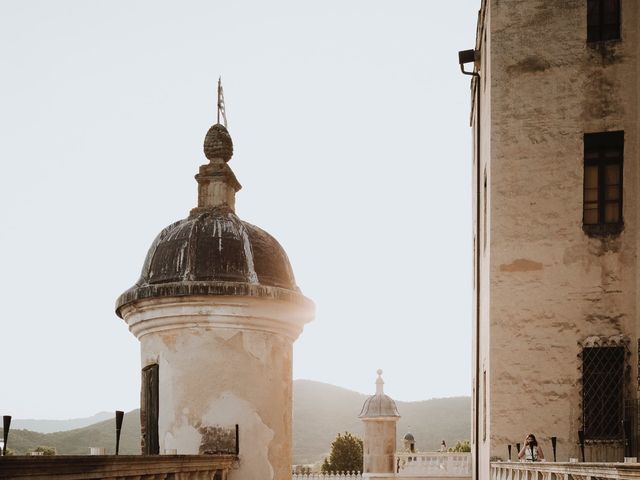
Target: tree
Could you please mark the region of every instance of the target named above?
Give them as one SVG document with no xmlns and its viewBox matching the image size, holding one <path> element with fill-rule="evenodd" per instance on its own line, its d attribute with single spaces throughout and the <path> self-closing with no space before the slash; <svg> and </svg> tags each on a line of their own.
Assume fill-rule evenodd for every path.
<svg viewBox="0 0 640 480">
<path fill-rule="evenodd" d="M 471 452 L 470 444 L 468 440 L 463 440 L 465 441 L 458 441 L 454 447 L 450 449 L 449 450 L 449 451 L 454 452 Z"/>
<path fill-rule="evenodd" d="M 325 458 L 321 468 L 323 473 L 333 472 L 352 471 L 362 472 L 363 463 L 363 440 L 347 431 L 343 434 L 338 434 L 332 443 L 329 458 Z"/>
<path fill-rule="evenodd" d="M 44 446 L 38 446 L 32 451 L 35 452 L 42 452 L 43 457 L 44 456 L 51 456 L 56 455 L 56 450 L 54 447 Z"/>
<path fill-rule="evenodd" d="M 295 465 L 294 468 L 293 473 L 296 475 L 309 475 L 311 472 L 311 467 L 304 465 Z"/>
</svg>

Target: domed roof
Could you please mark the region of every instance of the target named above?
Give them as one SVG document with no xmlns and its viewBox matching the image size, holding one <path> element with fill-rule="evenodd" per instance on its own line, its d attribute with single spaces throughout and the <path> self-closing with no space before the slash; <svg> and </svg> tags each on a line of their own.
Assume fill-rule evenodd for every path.
<svg viewBox="0 0 640 480">
<path fill-rule="evenodd" d="M 412 433 L 409 432 L 404 435 L 403 440 L 413 442 L 415 441 L 414 435 L 413 437 Z"/>
<path fill-rule="evenodd" d="M 117 309 L 133 300 L 156 296 L 169 296 L 189 293 L 188 285 L 199 291 L 209 282 L 229 282 L 276 287 L 299 292 L 287 255 L 276 239 L 263 230 L 239 219 L 234 213 L 226 209 L 213 209 L 176 222 L 162 230 L 149 248 L 139 281 L 118 299 Z M 162 294 L 158 293 L 159 286 L 163 287 Z"/>
<path fill-rule="evenodd" d="M 371 396 L 366 399 L 360 412 L 359 417 L 364 419 L 382 417 L 400 417 L 394 400 L 385 394 L 383 390 L 382 370 L 377 370 L 378 376 L 376 383 L 376 394 Z"/>
<path fill-rule="evenodd" d="M 301 294 L 297 286 L 287 255 L 277 240 L 263 230 L 240 219 L 234 212 L 235 194 L 241 187 L 230 168 L 225 162 L 229 160 L 222 155 L 227 147 L 232 148 L 231 140 L 225 127 L 216 124 L 209 130 L 205 144 L 205 153 L 209 144 L 209 153 L 214 152 L 209 164 L 200 167 L 200 173 L 195 177 L 199 184 L 198 195 L 198 205 L 187 218 L 173 223 L 161 231 L 152 244 L 147 254 L 139 280 L 119 297 L 116 303 L 116 313 L 121 317 L 121 307 L 146 298 L 197 295 L 239 295 L 275 298 L 305 304 L 311 302 Z M 230 142 L 225 143 L 225 132 Z"/>
</svg>

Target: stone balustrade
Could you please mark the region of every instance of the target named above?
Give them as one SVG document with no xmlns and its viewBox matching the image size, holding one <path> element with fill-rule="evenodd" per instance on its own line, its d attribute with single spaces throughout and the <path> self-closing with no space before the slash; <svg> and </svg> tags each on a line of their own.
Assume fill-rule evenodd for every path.
<svg viewBox="0 0 640 480">
<path fill-rule="evenodd" d="M 395 458 L 395 462 L 397 469 L 397 477 L 471 477 L 471 454 L 463 452 L 414 452 L 412 453 L 396 453 Z"/>
<path fill-rule="evenodd" d="M 58 455 L 54 456 L 10 456 L 0 457 L 0 479 L 51 480 L 195 480 L 226 480 L 228 471 L 236 465 L 237 456 L 226 455 L 169 455 L 135 456 L 131 455 L 77 456 Z"/>
<path fill-rule="evenodd" d="M 491 462 L 491 480 L 593 480 L 606 479 L 621 480 L 640 479 L 640 464 L 636 463 L 581 463 L 549 462 Z"/>
<path fill-rule="evenodd" d="M 362 480 L 362 474 L 359 472 L 332 472 L 330 473 L 321 473 L 299 474 L 292 474 L 292 480 Z"/>
</svg>

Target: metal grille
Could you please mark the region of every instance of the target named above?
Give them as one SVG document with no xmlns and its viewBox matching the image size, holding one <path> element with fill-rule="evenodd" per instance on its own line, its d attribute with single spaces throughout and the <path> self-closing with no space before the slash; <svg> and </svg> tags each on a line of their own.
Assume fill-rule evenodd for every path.
<svg viewBox="0 0 640 480">
<path fill-rule="evenodd" d="M 622 440 L 624 436 L 623 426 L 624 410 L 624 364 L 625 352 L 624 347 L 588 347 L 583 350 L 582 360 L 583 364 L 583 420 L 585 439 L 590 440 Z"/>
</svg>

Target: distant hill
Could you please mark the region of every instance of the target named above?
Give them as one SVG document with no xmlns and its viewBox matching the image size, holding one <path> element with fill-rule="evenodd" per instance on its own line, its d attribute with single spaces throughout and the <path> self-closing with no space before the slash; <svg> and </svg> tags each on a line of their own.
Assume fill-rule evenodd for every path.
<svg viewBox="0 0 640 480">
<path fill-rule="evenodd" d="M 83 428 L 51 433 L 40 433 L 11 427 L 7 446 L 19 454 L 24 454 L 38 446 L 48 446 L 56 448 L 58 454 L 89 454 L 89 447 L 105 447 L 108 453 L 115 453 L 115 417 Z M 135 410 L 125 414 L 121 435 L 120 454 L 140 454 L 140 433 L 139 410 Z"/>
<path fill-rule="evenodd" d="M 90 417 L 78 418 L 63 420 L 50 420 L 28 419 L 13 419 L 11 425 L 11 429 L 23 429 L 35 432 L 46 433 L 65 431 L 76 429 L 91 425 L 114 417 L 114 412 L 100 412 Z"/>
<path fill-rule="evenodd" d="M 362 422 L 357 418 L 366 395 L 324 383 L 306 380 L 295 380 L 293 384 L 294 401 L 293 416 L 293 463 L 313 463 L 320 460 L 327 454 L 331 444 L 337 433 L 348 431 L 363 436 Z M 443 438 L 452 447 L 457 440 L 470 439 L 470 397 L 453 397 L 415 402 L 397 402 L 398 409 L 402 417 L 398 424 L 398 443 L 410 425 L 420 450 L 436 450 Z M 88 454 L 91 446 L 107 448 L 107 453 L 113 453 L 115 446 L 115 421 L 112 414 L 107 414 L 112 418 L 86 427 L 51 433 L 42 433 L 11 427 L 8 446 L 21 455 L 39 446 L 54 446 L 59 454 Z M 125 415 L 121 437 L 120 454 L 140 454 L 140 433 L 139 410 L 134 410 Z"/>
<path fill-rule="evenodd" d="M 357 418 L 367 395 L 320 382 L 305 380 L 295 380 L 293 386 L 294 397 L 293 418 L 293 451 L 294 463 L 314 463 L 327 455 L 332 441 L 338 433 L 348 431 L 363 437 L 363 422 Z M 416 440 L 417 448 L 421 450 L 438 450 L 441 440 L 445 440 L 448 446 L 453 446 L 457 440 L 470 440 L 470 427 L 471 417 L 470 397 L 452 397 L 413 402 L 396 402 L 401 418 L 397 426 L 398 447 L 409 426 Z"/>
</svg>

